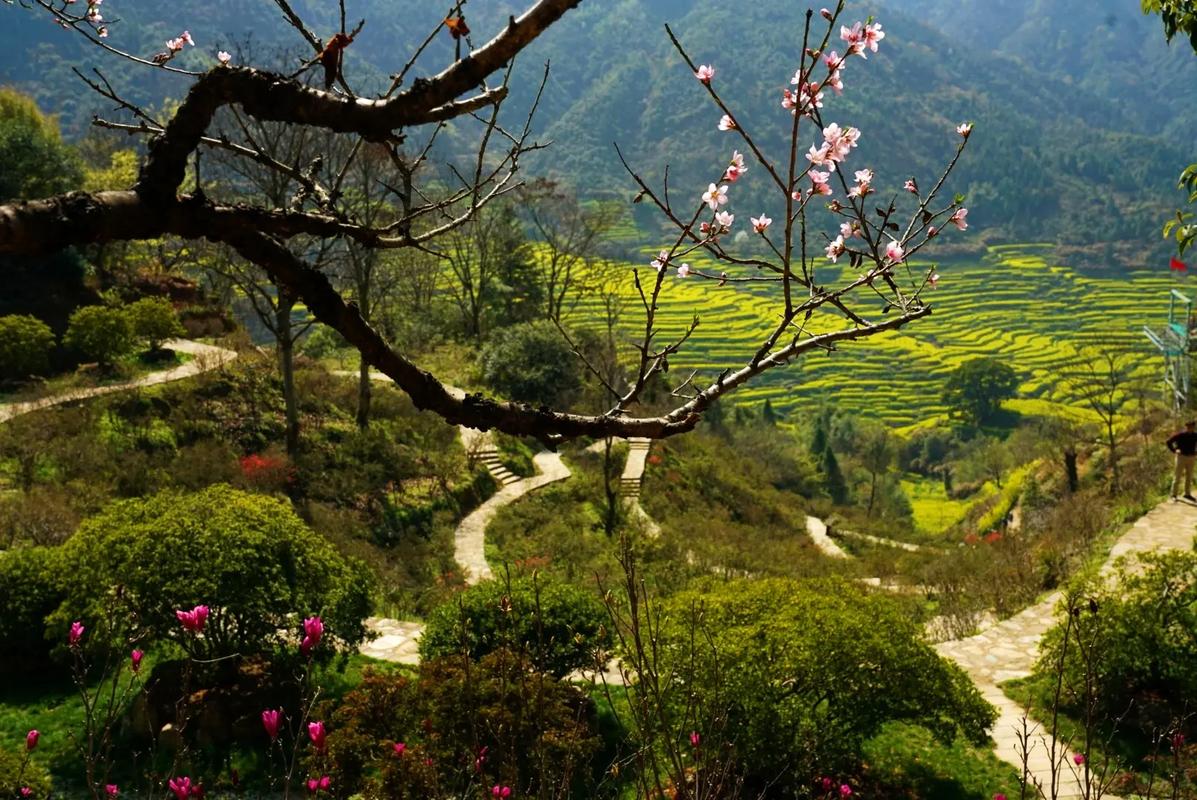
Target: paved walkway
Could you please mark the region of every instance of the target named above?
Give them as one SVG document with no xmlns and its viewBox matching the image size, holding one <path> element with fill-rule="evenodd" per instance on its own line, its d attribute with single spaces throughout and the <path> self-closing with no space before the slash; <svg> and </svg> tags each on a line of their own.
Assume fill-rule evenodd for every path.
<svg viewBox="0 0 1197 800">
<path fill-rule="evenodd" d="M 824 521 L 812 516 L 806 516 L 806 530 L 817 549 L 825 556 L 838 559 L 848 559 L 852 557 L 838 546 L 827 532 L 827 526 Z"/>
<path fill-rule="evenodd" d="M 189 340 L 173 339 L 164 343 L 164 347 L 182 353 L 194 356 L 191 361 L 172 368 L 151 373 L 130 381 L 95 387 L 70 390 L 56 395 L 25 402 L 0 405 L 0 424 L 15 417 L 35 411 L 59 405 L 132 389 L 141 388 L 188 378 L 221 366 L 237 357 L 236 352 L 215 346 Z"/>
<path fill-rule="evenodd" d="M 908 552 L 942 552 L 934 548 L 919 545 L 847 530 L 837 530 L 830 534 L 833 538 L 851 538 L 867 542 L 876 545 L 904 550 Z"/>
<path fill-rule="evenodd" d="M 1056 608 L 1063 595 L 1057 591 L 1011 618 L 1002 621 L 974 636 L 937 645 L 937 652 L 959 664 L 971 677 L 984 697 L 998 709 L 999 717 L 992 731 L 997 757 L 1022 770 L 1020 735 L 1025 711 L 997 687 L 1001 682 L 1030 675 L 1042 637 L 1056 623 Z M 1193 548 L 1197 525 L 1197 506 L 1166 500 L 1136 522 L 1115 544 L 1103 569 L 1103 574 L 1111 575 L 1117 558 L 1153 551 Z M 1045 794 L 1051 797 L 1052 747 L 1051 737 L 1034 722 L 1027 719 L 1030 747 L 1028 762 L 1032 780 L 1041 786 Z M 1056 796 L 1062 798 L 1082 797 L 1084 786 L 1075 771 L 1071 752 L 1057 742 L 1054 762 L 1060 783 Z"/>
</svg>

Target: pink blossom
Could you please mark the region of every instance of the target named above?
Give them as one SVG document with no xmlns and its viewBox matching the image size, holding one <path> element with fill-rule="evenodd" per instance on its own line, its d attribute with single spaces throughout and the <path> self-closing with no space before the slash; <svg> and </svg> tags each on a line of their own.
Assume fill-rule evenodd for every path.
<svg viewBox="0 0 1197 800">
<path fill-rule="evenodd" d="M 680 278 L 684 278 L 688 277 L 691 272 L 691 267 L 687 263 L 683 263 L 677 270 L 677 276 Z"/>
<path fill-rule="evenodd" d="M 82 625 L 81 621 L 76 620 L 71 623 L 68 634 L 68 644 L 72 647 L 78 646 L 86 630 L 85 626 Z"/>
<path fill-rule="evenodd" d="M 844 222 L 840 224 L 840 236 L 846 240 L 852 238 L 857 235 L 858 231 L 857 223 L 853 222 Z"/>
<path fill-rule="evenodd" d="M 968 212 L 968 208 L 958 208 L 949 219 L 949 222 L 955 225 L 961 231 L 967 230 L 968 226 L 966 219 Z"/>
<path fill-rule="evenodd" d="M 221 65 L 225 66 L 229 65 L 232 57 L 230 53 L 226 51 L 219 51 L 217 54 L 217 59 Z"/>
<path fill-rule="evenodd" d="M 138 649 L 133 649 L 130 654 L 130 665 L 131 671 L 135 674 L 139 672 L 141 663 L 144 656 L 144 652 Z"/>
<path fill-rule="evenodd" d="M 311 778 L 305 783 L 310 793 L 314 794 L 318 792 L 319 788 L 319 782 L 317 778 Z"/>
<path fill-rule="evenodd" d="M 821 777 L 821 784 L 824 791 L 827 792 L 833 788 L 834 784 L 833 780 L 829 777 Z"/>
<path fill-rule="evenodd" d="M 927 231 L 927 235 L 929 239 L 935 237 L 939 232 L 938 228 L 934 226 L 930 226 Z"/>
<path fill-rule="evenodd" d="M 735 121 L 730 115 L 724 114 L 721 118 L 718 124 L 718 129 L 721 131 L 729 131 L 734 129 L 737 127 Z"/>
<path fill-rule="evenodd" d="M 30 729 L 27 734 L 25 744 L 27 751 L 32 751 L 37 747 L 40 735 L 39 731 L 36 729 Z"/>
<path fill-rule="evenodd" d="M 904 188 L 907 192 L 917 195 L 919 191 L 917 184 L 914 178 L 910 178 L 905 181 Z"/>
<path fill-rule="evenodd" d="M 650 262 L 650 265 L 659 272 L 665 268 L 669 260 L 669 255 L 668 251 L 662 250 L 659 253 L 657 258 Z"/>
<path fill-rule="evenodd" d="M 33 793 L 32 787 L 24 786 L 20 789 L 19 793 L 22 798 L 28 798 L 32 797 Z"/>
<path fill-rule="evenodd" d="M 483 767 L 486 762 L 489 748 L 488 746 L 484 746 L 479 749 L 474 762 L 474 770 L 477 772 L 481 772 Z"/>
<path fill-rule="evenodd" d="M 940 275 L 937 273 L 932 273 L 928 278 L 928 283 L 933 290 L 937 288 L 940 280 Z"/>
<path fill-rule="evenodd" d="M 184 776 L 177 778 L 173 778 L 168 781 L 168 787 L 178 800 L 186 800 L 191 795 L 192 789 L 192 783 L 189 777 Z"/>
<path fill-rule="evenodd" d="M 1007 800 L 1006 795 L 1002 793 L 998 793 L 993 795 L 993 800 Z"/>
<path fill-rule="evenodd" d="M 708 85 L 713 78 L 715 73 L 713 66 L 705 65 L 700 65 L 695 73 L 696 78 L 701 82 Z"/>
<path fill-rule="evenodd" d="M 711 210 L 717 210 L 720 205 L 724 205 L 728 202 L 727 191 L 728 187 L 726 185 L 718 186 L 712 182 L 708 189 L 702 196 L 702 201 L 708 205 Z"/>
<path fill-rule="evenodd" d="M 872 191 L 871 184 L 875 174 L 869 169 L 855 171 L 855 184 L 853 188 L 849 190 L 849 196 L 856 197 L 864 197 Z"/>
<path fill-rule="evenodd" d="M 698 747 L 700 743 L 701 739 L 700 734 L 696 731 L 692 731 L 689 737 L 691 746 L 694 747 Z"/>
<path fill-rule="evenodd" d="M 191 611 L 176 610 L 176 616 L 186 631 L 194 633 L 198 633 L 202 631 L 209 615 L 209 608 L 205 605 L 197 605 Z"/>
<path fill-rule="evenodd" d="M 806 159 L 811 162 L 812 166 L 822 166 L 827 165 L 829 170 L 835 171 L 835 162 L 829 158 L 829 154 L 830 150 L 826 143 L 822 147 L 816 148 L 813 144 L 806 155 Z"/>
<path fill-rule="evenodd" d="M 191 46 L 195 44 L 189 31 L 185 30 L 179 35 L 179 40 Z"/>
<path fill-rule="evenodd" d="M 105 787 L 105 793 L 106 797 L 110 799 L 117 798 L 119 794 L 119 789 L 118 785 L 114 784 L 107 784 Z"/>
<path fill-rule="evenodd" d="M 504 799 L 511 797 L 512 792 L 511 787 L 496 785 L 492 789 L 492 797 Z"/>
<path fill-rule="evenodd" d="M 310 740 L 316 749 L 321 751 L 325 748 L 327 735 L 325 726 L 322 720 L 308 723 L 308 732 Z"/>
<path fill-rule="evenodd" d="M 727 178 L 733 182 L 742 175 L 747 172 L 744 156 L 738 151 L 733 151 L 726 174 L 733 177 Z"/>
<path fill-rule="evenodd" d="M 725 231 L 729 230 L 734 222 L 734 215 L 725 211 L 720 211 L 715 216 L 716 223 Z"/>
<path fill-rule="evenodd" d="M 759 217 L 755 218 L 749 218 L 756 233 L 763 234 L 767 228 L 771 225 L 772 219 L 763 214 Z"/>
<path fill-rule="evenodd" d="M 1076 765 L 1079 766 L 1083 765 L 1085 762 L 1085 756 L 1078 753 L 1073 756 L 1073 760 Z"/>
<path fill-rule="evenodd" d="M 821 16 L 822 16 L 829 21 L 833 19 L 832 12 L 827 8 L 821 8 L 820 11 Z"/>
<path fill-rule="evenodd" d="M 282 715 L 282 710 L 266 709 L 261 712 L 261 718 L 263 726 L 268 735 L 272 741 L 277 739 Z"/>
<path fill-rule="evenodd" d="M 107 38 L 109 34 L 109 29 L 105 26 L 100 26 L 97 30 L 97 35 L 101 38 Z"/>
<path fill-rule="evenodd" d="M 846 245 L 842 236 L 837 236 L 836 239 L 832 240 L 826 249 L 826 256 L 833 262 L 837 262 L 839 257 L 846 251 Z"/>
<path fill-rule="evenodd" d="M 885 251 L 885 255 L 888 260 L 896 264 L 904 261 L 905 257 L 905 252 L 902 246 L 896 241 L 891 239 L 887 245 Z"/>
<path fill-rule="evenodd" d="M 963 123 L 956 128 L 956 132 L 963 138 L 968 139 L 971 133 L 973 127 L 973 123 Z"/>
<path fill-rule="evenodd" d="M 393 751 L 396 757 L 402 757 L 406 749 L 406 744 L 401 742 L 397 742 L 393 744 Z"/>
<path fill-rule="evenodd" d="M 848 46 L 848 54 L 858 54 L 863 58 L 867 58 L 864 53 L 865 43 L 865 36 L 862 23 L 858 22 L 850 29 L 846 26 L 841 26 L 840 37 Z"/>
<path fill-rule="evenodd" d="M 848 784 L 842 784 L 839 788 L 839 793 L 841 797 L 845 798 L 849 797 L 853 794 L 853 790 L 851 788 Z"/>
<path fill-rule="evenodd" d="M 830 172 L 823 172 L 811 169 L 807 174 L 812 183 L 812 194 L 829 195 L 833 193 L 828 183 L 830 176 Z"/>
<path fill-rule="evenodd" d="M 304 636 L 300 646 L 301 653 L 306 656 L 319 644 L 323 635 L 324 627 L 322 620 L 318 615 L 310 618 L 305 618 L 303 625 L 304 627 Z"/>
<path fill-rule="evenodd" d="M 878 52 L 878 43 L 887 36 L 882 30 L 882 26 L 880 23 L 866 24 L 863 30 L 863 42 L 874 53 Z"/>
</svg>

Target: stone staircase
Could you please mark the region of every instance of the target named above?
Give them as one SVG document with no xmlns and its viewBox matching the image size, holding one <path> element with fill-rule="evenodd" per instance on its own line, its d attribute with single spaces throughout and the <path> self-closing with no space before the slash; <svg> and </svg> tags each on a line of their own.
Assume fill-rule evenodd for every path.
<svg viewBox="0 0 1197 800">
<path fill-rule="evenodd" d="M 629 449 L 624 471 L 620 479 L 620 495 L 633 501 L 638 501 L 641 493 L 641 485 L 647 457 L 653 440 L 645 438 L 630 438 L 628 442 Z"/>
<path fill-rule="evenodd" d="M 513 473 L 503 465 L 497 448 L 488 439 L 475 452 L 476 457 L 487 469 L 495 480 L 499 483 L 500 487 L 504 487 L 519 481 L 521 477 Z"/>
</svg>

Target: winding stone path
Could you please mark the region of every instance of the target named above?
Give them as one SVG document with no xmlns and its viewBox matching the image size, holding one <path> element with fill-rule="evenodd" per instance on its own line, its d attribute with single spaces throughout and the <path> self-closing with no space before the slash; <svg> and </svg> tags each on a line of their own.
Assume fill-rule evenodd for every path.
<svg viewBox="0 0 1197 800">
<path fill-rule="evenodd" d="M 806 520 L 806 530 L 817 549 L 825 556 L 837 559 L 848 559 L 852 557 L 838 546 L 827 532 L 827 526 L 823 520 L 807 515 Z"/>
<path fill-rule="evenodd" d="M 182 353 L 194 356 L 191 361 L 169 369 L 153 372 L 133 380 L 101 386 L 71 390 L 51 396 L 30 401 L 0 405 L 0 423 L 31 412 L 59 405 L 128 390 L 156 385 L 188 378 L 221 366 L 238 357 L 236 352 L 215 346 L 189 340 L 174 339 L 164 342 L 164 347 Z"/>
<path fill-rule="evenodd" d="M 992 731 L 997 756 L 1021 771 L 1022 765 L 1020 734 L 1026 712 L 997 687 L 1001 682 L 1030 675 L 1043 635 L 1055 624 L 1057 607 L 1063 596 L 1058 591 L 1018 614 L 968 638 L 940 643 L 935 647 L 940 654 L 956 662 L 969 674 L 984 697 L 998 709 L 999 717 Z M 1187 503 L 1165 501 L 1137 521 L 1116 543 L 1102 569 L 1103 575 L 1112 576 L 1118 558 L 1154 551 L 1190 549 L 1194 546 L 1194 534 L 1197 529 L 1197 507 Z M 1031 780 L 1039 785 L 1051 797 L 1053 765 L 1051 736 L 1036 723 L 1027 719 L 1029 745 L 1028 762 Z M 1056 796 L 1066 798 L 1084 797 L 1083 776 L 1078 775 L 1070 752 L 1061 743 L 1056 743 L 1054 763 L 1059 780 Z"/>
</svg>

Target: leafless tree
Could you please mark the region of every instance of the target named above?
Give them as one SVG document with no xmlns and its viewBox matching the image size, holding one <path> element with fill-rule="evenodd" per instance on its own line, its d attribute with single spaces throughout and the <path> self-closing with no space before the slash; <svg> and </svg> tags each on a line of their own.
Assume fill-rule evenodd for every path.
<svg viewBox="0 0 1197 800">
<path fill-rule="evenodd" d="M 149 136 L 148 152 L 133 187 L 81 192 L 0 206 L 0 253 L 32 254 L 80 244 L 176 236 L 224 244 L 255 265 L 360 351 L 365 361 L 392 379 L 419 406 L 453 423 L 538 437 L 550 443 L 573 437 L 640 436 L 660 438 L 691 430 L 714 401 L 769 370 L 785 366 L 806 352 L 825 351 L 907 325 L 932 313 L 923 291 L 934 282 L 934 272 L 909 263 L 957 212 L 959 202 L 940 200 L 944 183 L 969 140 L 966 126 L 943 174 L 914 193 L 901 223 L 896 200 L 877 202 L 839 170 L 811 192 L 817 173 L 802 157 L 807 142 L 829 126 L 816 99 L 834 86 L 842 63 L 829 65 L 823 59 L 844 9 L 844 0 L 826 12 L 826 24 L 809 10 L 795 61 L 794 90 L 785 100 L 794 113 L 785 120 L 788 146 L 777 158 L 766 154 L 750 119 L 740 117 L 713 80 L 699 84 L 744 149 L 746 160 L 766 177 L 780 221 L 772 230 L 761 230 L 755 253 L 731 253 L 724 246 L 724 229 L 706 201 L 679 201 L 666 180 L 654 184 L 627 165 L 636 189 L 675 226 L 657 269 L 630 270 L 644 316 L 628 387 L 602 414 L 576 414 L 457 393 L 412 361 L 402 343 L 390 344 L 307 256 L 308 248 L 287 246 L 296 239 L 347 240 L 371 249 L 434 248 L 491 203 L 516 189 L 522 156 L 537 148 L 529 118 L 513 129 L 500 121 L 514 57 L 582 0 L 538 0 L 477 48 L 462 24 L 441 24 L 418 46 L 379 97 L 360 96 L 340 57 L 362 25 L 348 26 L 342 12 L 340 30 L 326 40 L 316 35 L 285 0 L 274 1 L 311 55 L 305 64 L 324 67 L 324 85 L 309 85 L 313 69 L 290 75 L 244 66 L 219 66 L 199 74 L 175 67 L 172 48 L 151 57 L 121 51 L 100 37 L 83 4 L 30 0 L 30 5 L 87 38 L 113 58 L 190 77 L 193 84 L 168 119 L 158 120 L 117 95 L 99 72 L 85 76 L 95 89 L 119 107 L 123 118 L 106 124 Z M 396 173 L 388 184 L 399 187 L 415 153 L 449 120 L 476 125 L 479 147 L 470 167 L 451 169 L 455 181 L 437 193 L 415 184 L 392 218 L 366 224 L 337 191 L 348 166 L 318 173 L 308 165 L 290 163 L 235 132 L 220 136 L 213 128 L 218 116 L 233 107 L 245 119 L 346 137 L 351 155 L 371 144 L 385 149 Z M 739 365 L 708 379 L 695 375 L 676 389 L 670 409 L 641 417 L 632 413 L 645 391 L 686 344 L 699 320 L 673 340 L 665 341 L 658 319 L 660 294 L 689 254 L 701 251 L 721 264 L 723 271 L 687 270 L 691 279 L 717 282 L 729 291 L 762 282 L 777 297 L 776 313 L 763 321 L 760 340 Z M 274 171 L 293 190 L 288 205 L 221 200 L 201 179 L 192 191 L 183 191 L 184 179 L 201 151 L 221 150 Z M 828 207 L 850 227 L 852 238 L 827 245 L 855 269 L 842 283 L 815 265 L 825 245 L 808 230 L 807 208 L 834 181 L 838 188 Z M 437 35 L 458 38 L 453 61 L 436 75 L 413 80 L 416 62 Z M 698 67 L 670 30 L 669 34 L 692 82 Z M 711 177 L 731 183 L 724 164 Z"/>
<path fill-rule="evenodd" d="M 1117 492 L 1120 479 L 1119 456 L 1119 438 L 1124 409 L 1131 397 L 1129 389 L 1133 379 L 1133 368 L 1137 360 L 1135 352 L 1126 346 L 1124 342 L 1095 340 L 1084 344 L 1061 371 L 1065 386 L 1075 401 L 1092 413 L 1101 427 L 1103 443 L 1107 452 L 1110 493 Z"/>
</svg>

